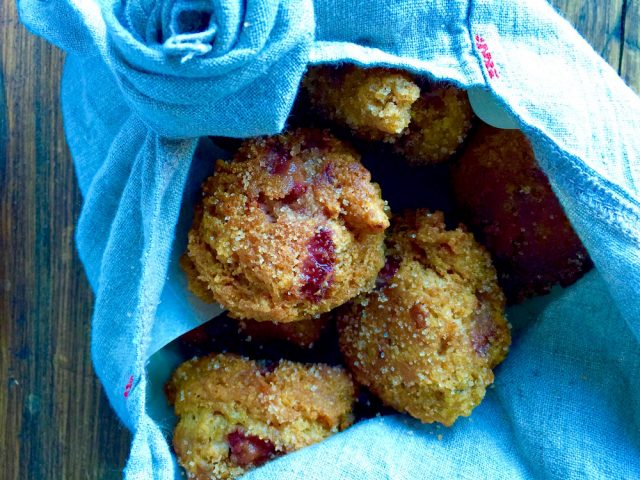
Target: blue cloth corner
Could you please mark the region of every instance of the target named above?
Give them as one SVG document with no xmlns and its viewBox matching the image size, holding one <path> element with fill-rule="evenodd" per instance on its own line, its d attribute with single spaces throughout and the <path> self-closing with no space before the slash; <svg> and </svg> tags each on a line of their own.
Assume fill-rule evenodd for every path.
<svg viewBox="0 0 640 480">
<path fill-rule="evenodd" d="M 212 152 L 198 138 L 209 135 L 240 137 L 274 133 L 282 130 L 307 64 L 347 62 L 400 68 L 467 88 L 484 88 L 510 113 L 532 142 L 539 161 L 597 269 L 573 286 L 509 311 L 515 330 L 510 357 L 497 369 L 495 385 L 481 406 L 450 429 L 421 425 L 403 416 L 376 418 L 249 473 L 245 478 L 368 479 L 461 478 L 640 478 L 640 100 L 589 46 L 544 0 L 193 0 L 21 0 L 17 4 L 25 26 L 68 52 L 62 91 L 65 130 L 85 202 L 77 230 L 78 249 L 96 296 L 92 328 L 92 353 L 96 371 L 116 412 L 135 437 L 124 477 L 131 479 L 172 479 L 178 472 L 163 426 L 150 417 L 146 363 L 155 349 L 213 313 L 192 299 L 176 266 L 196 188 L 210 166 Z"/>
</svg>

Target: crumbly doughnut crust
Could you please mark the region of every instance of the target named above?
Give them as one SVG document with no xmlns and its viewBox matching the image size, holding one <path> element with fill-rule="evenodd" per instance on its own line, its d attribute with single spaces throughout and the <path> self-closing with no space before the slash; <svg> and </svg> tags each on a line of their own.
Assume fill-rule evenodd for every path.
<svg viewBox="0 0 640 480">
<path fill-rule="evenodd" d="M 505 358 L 510 342 L 510 330 L 504 315 L 504 297 L 497 283 L 496 274 L 488 254 L 462 227 L 447 232 L 442 214 L 418 210 L 394 218 L 392 231 L 388 240 L 387 263 L 380 273 L 377 289 L 339 310 L 338 323 L 340 346 L 348 366 L 358 382 L 368 387 L 388 405 L 400 411 L 404 411 L 426 423 L 438 422 L 450 427 L 459 416 L 468 416 L 484 397 L 486 389 L 494 380 L 492 369 Z"/>
<path fill-rule="evenodd" d="M 303 86 L 307 93 L 312 107 L 325 118 L 349 129 L 359 137 L 369 140 L 381 140 L 392 142 L 405 131 L 411 119 L 411 106 L 419 98 L 420 90 L 407 72 L 382 68 L 372 68 L 364 69 L 349 65 L 337 68 L 333 67 L 311 67 L 303 80 Z"/>
<path fill-rule="evenodd" d="M 409 162 L 418 165 L 425 165 L 443 162 L 449 159 L 462 146 L 472 126 L 473 113 L 465 91 L 450 85 L 436 85 L 430 90 L 424 90 L 419 98 L 413 105 L 411 111 L 411 121 L 407 133 L 400 138 L 396 144 L 397 151 L 406 157 Z"/>
<path fill-rule="evenodd" d="M 180 463 L 185 469 L 189 478 L 200 480 L 235 478 L 270 459 L 318 442 L 350 425 L 353 421 L 352 410 L 356 388 L 344 369 L 318 364 L 300 364 L 282 360 L 277 364 L 264 364 L 231 354 L 215 354 L 185 362 L 177 368 L 166 387 L 168 397 L 180 419 L 174 431 L 173 444 Z"/>
<path fill-rule="evenodd" d="M 215 175 L 204 181 L 202 203 L 198 209 L 189 235 L 188 256 L 195 268 L 186 272 L 197 273 L 197 281 L 191 280 L 192 291 L 202 297 L 202 286 L 206 285 L 211 297 L 228 309 L 231 317 L 264 321 L 288 322 L 311 318 L 338 306 L 372 287 L 378 272 L 384 263 L 384 232 L 389 224 L 386 206 L 381 197 L 379 186 L 371 181 L 370 175 L 360 162 L 359 155 L 348 145 L 322 130 L 301 129 L 275 136 L 258 138 L 245 141 L 232 162 L 217 161 Z"/>
</svg>

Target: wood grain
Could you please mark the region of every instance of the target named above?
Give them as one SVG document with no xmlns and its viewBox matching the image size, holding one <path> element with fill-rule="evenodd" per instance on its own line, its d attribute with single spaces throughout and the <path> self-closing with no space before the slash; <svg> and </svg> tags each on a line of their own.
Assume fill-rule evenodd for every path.
<svg viewBox="0 0 640 480">
<path fill-rule="evenodd" d="M 620 34 L 624 0 L 551 0 L 550 2 L 566 19 L 570 21 L 600 55 L 619 72 L 619 65 L 621 57 L 621 49 Z"/>
<path fill-rule="evenodd" d="M 636 93 L 640 93 L 640 0 L 627 0 L 624 36 L 624 47 L 622 56 L 620 73 L 630 87 L 634 89 Z"/>
<path fill-rule="evenodd" d="M 18 21 L 13 0 L 1 0 L 0 7 L 1 86 L 0 91 L 0 277 L 0 380 L 2 387 L 0 398 L 0 476 L 4 479 L 73 479 L 120 478 L 128 447 L 128 436 L 111 410 L 91 367 L 89 345 L 92 298 L 73 244 L 73 230 L 80 210 L 81 200 L 63 133 L 58 95 L 63 55 L 45 42 L 27 33 Z"/>
<path fill-rule="evenodd" d="M 18 21 L 13 0 L 0 0 L 0 430 L 0 466 L 3 479 L 119 479 L 127 454 L 129 437 L 111 411 L 92 370 L 89 345 L 92 298 L 73 244 L 73 230 L 80 210 L 81 200 L 63 133 L 58 95 L 63 54 L 41 40 L 27 33 Z M 640 0 L 553 0 L 553 4 L 581 31 L 599 53 L 617 69 L 636 90 L 640 90 Z"/>
</svg>

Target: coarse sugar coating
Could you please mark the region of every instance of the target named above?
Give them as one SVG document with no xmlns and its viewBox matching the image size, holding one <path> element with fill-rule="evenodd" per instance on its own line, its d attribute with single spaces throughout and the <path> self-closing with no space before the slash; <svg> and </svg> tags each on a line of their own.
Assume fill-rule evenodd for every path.
<svg viewBox="0 0 640 480">
<path fill-rule="evenodd" d="M 378 272 L 384 263 L 384 232 L 389 224 L 387 209 L 377 184 L 371 182 L 370 174 L 360 162 L 359 155 L 348 145 L 322 130 L 301 129 L 275 136 L 252 139 L 243 143 L 233 161 L 217 161 L 215 175 L 204 181 L 202 202 L 197 210 L 189 237 L 187 253 L 197 272 L 198 285 L 206 285 L 213 299 L 224 306 L 233 318 L 263 321 L 288 322 L 311 318 L 338 306 L 372 287 Z"/>
<path fill-rule="evenodd" d="M 239 328 L 254 341 L 259 341 L 259 342 L 275 340 L 281 340 L 289 342 L 302 348 L 310 348 L 318 341 L 331 322 L 331 316 L 327 314 L 318 317 L 294 322 L 283 323 L 269 322 L 271 321 L 239 320 Z"/>
<path fill-rule="evenodd" d="M 379 276 L 377 289 L 339 310 L 337 315 L 340 346 L 347 364 L 357 382 L 366 386 L 386 404 L 400 411 L 404 411 L 426 423 L 438 422 L 450 427 L 459 416 L 468 416 L 484 397 L 486 389 L 494 380 L 492 369 L 505 358 L 510 342 L 510 330 L 504 315 L 504 297 L 497 283 L 496 274 L 488 254 L 462 226 L 447 232 L 442 214 L 419 210 L 407 212 L 394 220 L 388 243 L 387 261 Z"/>
<path fill-rule="evenodd" d="M 413 81 L 410 75 L 402 71 L 383 68 L 369 68 L 365 69 L 350 65 L 339 67 L 313 67 L 309 69 L 303 81 L 303 86 L 307 93 L 312 107 L 325 118 L 350 129 L 359 137 L 369 140 L 379 140 L 392 141 L 406 129 L 411 119 L 411 106 L 419 97 L 420 89 Z"/>
<path fill-rule="evenodd" d="M 201 280 L 198 276 L 198 272 L 193 262 L 185 252 L 180 258 L 179 263 L 187 278 L 189 290 L 196 296 L 206 303 L 214 303 L 215 301 L 210 290 L 209 289 L 207 283 Z"/>
<path fill-rule="evenodd" d="M 355 395 L 355 387 L 349 376 L 342 368 L 316 364 L 301 364 L 282 360 L 276 364 L 262 363 L 231 354 L 214 354 L 185 362 L 177 368 L 166 387 L 167 396 L 179 420 L 174 432 L 173 445 L 179 461 L 191 479 L 233 479 L 273 458 L 318 442 L 347 427 L 353 422 L 352 407 Z"/>
<path fill-rule="evenodd" d="M 465 91 L 448 84 L 435 84 L 428 88 L 423 88 L 420 97 L 413 105 L 411 109 L 411 122 L 407 131 L 395 144 L 398 152 L 406 157 L 409 162 L 418 165 L 425 165 L 438 163 L 448 160 L 463 144 L 472 126 L 473 113 Z"/>
<path fill-rule="evenodd" d="M 548 180 L 537 164 L 531 145 L 522 132 L 515 130 L 502 130 L 482 124 L 473 136 L 464 152 L 452 170 L 452 177 L 456 201 L 466 221 L 493 256 L 502 286 L 510 302 L 518 302 L 535 295 L 546 293 L 556 284 L 568 285 L 576 281 L 591 265 L 588 254 L 573 229 L 552 190 Z"/>
</svg>

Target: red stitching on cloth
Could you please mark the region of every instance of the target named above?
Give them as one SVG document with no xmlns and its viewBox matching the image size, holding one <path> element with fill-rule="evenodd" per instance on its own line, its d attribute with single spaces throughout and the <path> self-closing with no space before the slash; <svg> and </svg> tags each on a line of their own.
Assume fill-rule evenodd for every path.
<svg viewBox="0 0 640 480">
<path fill-rule="evenodd" d="M 127 398 L 128 398 L 130 392 L 133 384 L 134 378 L 134 377 L 132 374 L 129 378 L 128 382 L 125 387 L 124 393 L 124 397 Z"/>
<path fill-rule="evenodd" d="M 489 48 L 484 38 L 476 34 L 475 36 L 476 46 L 478 50 L 481 54 L 484 60 L 484 64 L 490 79 L 499 78 L 497 68 L 492 59 L 491 53 L 489 52 Z"/>
</svg>

